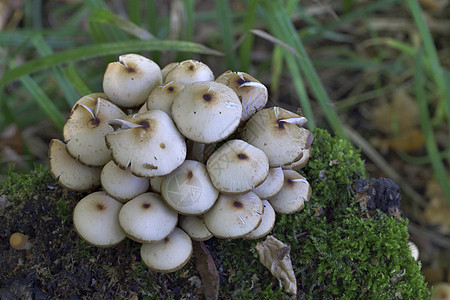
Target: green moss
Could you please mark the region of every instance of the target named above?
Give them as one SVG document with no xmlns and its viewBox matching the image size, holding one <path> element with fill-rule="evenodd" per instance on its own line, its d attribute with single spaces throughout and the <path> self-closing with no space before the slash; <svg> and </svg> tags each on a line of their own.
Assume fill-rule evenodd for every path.
<svg viewBox="0 0 450 300">
<path fill-rule="evenodd" d="M 59 199 L 56 203 L 56 208 L 60 218 L 65 222 L 66 222 L 69 217 L 70 217 L 72 213 L 72 209 L 71 208 L 65 200 L 61 199 Z"/>
</svg>

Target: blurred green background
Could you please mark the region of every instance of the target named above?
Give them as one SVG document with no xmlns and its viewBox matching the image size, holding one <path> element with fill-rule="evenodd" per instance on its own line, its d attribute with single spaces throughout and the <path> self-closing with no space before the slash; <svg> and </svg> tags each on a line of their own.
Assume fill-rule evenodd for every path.
<svg viewBox="0 0 450 300">
<path fill-rule="evenodd" d="M 294 0 L 203 1 L 71 0 L 1 0 L 0 5 L 0 180 L 6 179 L 12 164 L 18 172 L 26 172 L 38 164 L 47 164 L 47 146 L 51 138 L 61 138 L 61 129 L 73 104 L 84 94 L 102 91 L 102 76 L 108 62 L 117 60 L 118 55 L 133 52 L 147 56 L 162 67 L 171 62 L 193 58 L 207 63 L 217 76 L 227 70 L 248 72 L 268 87 L 271 105 L 277 105 L 304 114 L 308 119 L 307 128 L 321 127 L 353 142 L 366 159 L 368 174 L 373 177 L 390 177 L 402 188 L 404 215 L 409 218 L 412 240 L 420 246 L 424 273 L 429 283 L 450 280 L 450 210 L 450 192 L 448 170 L 450 159 L 449 137 L 450 117 L 449 71 L 450 59 L 450 9 L 447 0 L 383 0 L 373 1 L 343 0 L 339 1 L 323 0 L 300 1 Z"/>
</svg>

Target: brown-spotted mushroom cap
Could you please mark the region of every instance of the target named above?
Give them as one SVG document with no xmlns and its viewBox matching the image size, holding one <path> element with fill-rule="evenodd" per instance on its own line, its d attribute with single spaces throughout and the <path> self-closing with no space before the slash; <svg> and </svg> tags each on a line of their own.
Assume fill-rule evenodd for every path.
<svg viewBox="0 0 450 300">
<path fill-rule="evenodd" d="M 90 194 L 78 202 L 73 211 L 73 221 L 75 230 L 81 238 L 90 244 L 99 247 L 108 247 L 113 246 L 121 242 L 126 237 L 124 232 L 120 226 L 118 218 L 119 212 L 122 207 L 122 203 L 109 196 L 104 191 L 101 191 Z"/>
<path fill-rule="evenodd" d="M 268 200 L 262 200 L 264 208 L 263 214 L 262 216 L 262 220 L 259 226 L 254 230 L 248 234 L 244 236 L 244 238 L 249 239 L 256 239 L 261 238 L 265 236 L 270 233 L 270 232 L 273 228 L 275 224 L 276 218 L 276 214 L 273 208 L 270 204 Z"/>
<path fill-rule="evenodd" d="M 100 98 L 105 100 L 109 100 L 108 99 L 105 93 L 92 93 L 82 97 L 73 105 L 72 110 L 78 105 L 82 104 L 89 107 L 95 107 L 98 98 Z"/>
<path fill-rule="evenodd" d="M 220 194 L 215 204 L 204 216 L 204 221 L 207 228 L 215 237 L 222 238 L 238 238 L 246 235 L 257 228 L 261 222 L 264 208 L 262 202 L 256 194 L 251 192 L 241 195 L 232 195 Z"/>
<path fill-rule="evenodd" d="M 110 120 L 110 124 L 117 130 L 106 135 L 106 143 L 111 152 L 112 159 L 121 168 L 129 168 L 134 175 L 141 177 L 147 177 L 162 176 L 168 174 L 184 162 L 186 155 L 186 144 L 184 138 L 178 131 L 171 119 L 165 112 L 157 110 L 147 111 L 147 112 L 124 117 L 121 119 Z"/>
<path fill-rule="evenodd" d="M 211 81 L 212 82 L 198 82 L 187 85 L 175 98 L 172 107 L 172 117 L 178 128 L 183 135 L 189 139 L 201 143 L 213 143 L 225 139 L 236 129 L 239 124 L 242 111 L 242 106 L 235 92 L 230 88 L 222 84 Z"/>
<path fill-rule="evenodd" d="M 152 244 L 142 244 L 140 253 L 143 261 L 147 267 L 154 271 L 164 273 L 173 272 L 180 269 L 190 260 L 193 250 L 192 240 L 181 228 L 175 228 L 171 234 L 159 242 Z"/>
<path fill-rule="evenodd" d="M 178 214 L 167 207 L 159 195 L 155 193 L 144 193 L 125 203 L 120 211 L 119 218 L 120 225 L 130 239 L 143 243 L 154 243 L 163 239 L 171 233 L 175 227 L 178 221 Z"/>
<path fill-rule="evenodd" d="M 252 189 L 252 191 L 260 197 L 260 199 L 267 199 L 272 197 L 276 195 L 281 189 L 284 183 L 284 175 L 282 169 L 279 167 L 275 168 L 269 168 L 269 174 L 265 180 L 262 184 Z"/>
<path fill-rule="evenodd" d="M 210 68 L 205 64 L 199 61 L 193 60 L 186 60 L 181 62 L 176 65 L 169 71 L 165 77 L 165 82 L 175 81 L 181 84 L 186 85 L 194 82 L 207 81 L 214 81 L 214 75 Z"/>
<path fill-rule="evenodd" d="M 198 241 L 204 241 L 209 239 L 213 236 L 210 231 L 206 227 L 204 222 L 204 218 L 202 215 L 194 216 L 188 216 L 180 215 L 179 221 L 179 225 L 193 240 Z"/>
<path fill-rule="evenodd" d="M 221 192 L 229 194 L 241 194 L 249 192 L 255 187 L 261 184 L 267 177 L 269 173 L 269 166 L 267 156 L 259 149 L 241 140 L 236 139 L 228 141 L 218 148 L 209 158 L 206 165 L 213 184 Z"/>
<path fill-rule="evenodd" d="M 310 147 L 306 149 L 303 149 L 303 153 L 300 159 L 288 165 L 283 166 L 281 167 L 285 170 L 299 170 L 305 166 L 308 162 L 312 152 L 312 147 Z"/>
<path fill-rule="evenodd" d="M 205 165 L 197 161 L 189 160 L 185 160 L 183 164 L 171 173 L 165 176 L 161 185 L 161 195 L 166 204 L 172 209 L 177 212 L 184 215 L 199 215 L 204 213 L 212 207 L 216 200 L 220 192 L 212 184 Z"/>
<path fill-rule="evenodd" d="M 100 178 L 101 168 L 92 168 L 84 165 L 77 161 L 68 154 L 66 150 L 66 145 L 61 141 L 56 139 L 52 139 L 49 146 L 49 164 L 51 173 L 54 178 L 58 180 L 59 184 L 66 188 L 76 191 L 84 191 L 93 189 L 100 186 Z"/>
<path fill-rule="evenodd" d="M 109 120 L 124 117 L 125 113 L 118 107 L 114 104 L 98 97 L 91 105 L 83 104 L 82 103 L 75 105 L 69 118 L 63 128 L 63 135 L 64 139 L 67 143 L 67 151 L 70 155 L 84 164 L 93 167 L 103 167 L 110 159 L 110 152 L 106 146 L 104 136 L 114 130 L 108 123 Z"/>
<path fill-rule="evenodd" d="M 253 115 L 246 124 L 242 133 L 242 139 L 264 151 L 269 159 L 270 167 L 277 167 L 290 164 L 300 159 L 303 154 L 303 149 L 309 148 L 313 140 L 313 134 L 308 130 L 299 126 L 303 125 L 307 119 L 284 109 L 277 107 L 271 107 L 260 111 Z"/>
<path fill-rule="evenodd" d="M 268 200 L 273 207 L 277 213 L 287 214 L 291 214 L 299 211 L 304 208 L 304 202 L 308 201 L 311 195 L 311 188 L 307 180 L 301 175 L 297 172 L 292 170 L 283 170 L 284 176 L 284 183 L 283 187 L 280 192 L 273 197 Z"/>
<path fill-rule="evenodd" d="M 112 161 L 109 161 L 103 168 L 101 174 L 101 183 L 103 190 L 116 199 L 122 202 L 126 202 L 145 192 L 149 189 L 150 183 L 148 178 L 137 177 L 131 173 L 128 169 L 124 170 L 120 168 Z"/>
<path fill-rule="evenodd" d="M 119 56 L 119 61 L 115 62 L 109 63 L 105 72 L 103 80 L 103 88 L 105 93 L 112 102 L 121 107 L 128 108 L 136 108 L 143 104 L 146 100 L 151 90 L 162 83 L 162 75 L 160 67 L 153 61 L 143 56 L 136 54 L 127 54 Z"/>
<path fill-rule="evenodd" d="M 146 106 L 147 110 L 161 110 L 165 112 L 171 117 L 171 112 L 173 101 L 176 96 L 185 86 L 181 84 L 173 81 L 162 85 L 158 86 L 151 91 L 146 102 Z"/>
<path fill-rule="evenodd" d="M 268 98 L 268 92 L 266 87 L 254 77 L 246 73 L 242 72 L 234 72 L 229 70 L 219 76 L 215 81 L 226 85 L 234 90 L 238 96 L 241 101 L 243 109 L 241 121 L 247 120 L 258 111 L 264 108 L 267 102 Z"/>
</svg>

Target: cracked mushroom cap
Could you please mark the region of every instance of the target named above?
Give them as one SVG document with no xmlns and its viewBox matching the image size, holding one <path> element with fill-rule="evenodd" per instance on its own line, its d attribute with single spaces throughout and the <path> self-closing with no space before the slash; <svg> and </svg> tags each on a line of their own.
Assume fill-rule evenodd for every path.
<svg viewBox="0 0 450 300">
<path fill-rule="evenodd" d="M 121 242 L 126 237 L 124 232 L 120 226 L 118 217 L 120 209 L 122 208 L 122 203 L 109 196 L 104 191 L 101 191 L 90 194 L 78 202 L 73 211 L 73 222 L 75 230 L 81 238 L 90 244 L 99 247 L 108 247 L 113 246 Z"/>
<path fill-rule="evenodd" d="M 111 151 L 112 160 L 120 167 L 124 169 L 129 168 L 134 175 L 141 177 L 149 177 L 162 176 L 168 174 L 181 165 L 185 159 L 186 155 L 186 144 L 184 138 L 178 131 L 176 127 L 170 118 L 165 112 L 157 110 L 153 110 L 138 114 L 124 117 L 121 119 L 110 120 L 110 124 L 117 130 L 106 135 L 106 145 Z"/>
<path fill-rule="evenodd" d="M 92 101 L 81 101 L 87 104 L 79 103 L 74 106 L 70 116 L 63 128 L 63 136 L 66 143 L 67 141 L 67 152 L 74 158 L 78 160 L 83 164 L 93 167 L 103 167 L 110 159 L 110 152 L 106 146 L 105 141 L 105 134 L 113 132 L 113 128 L 108 124 L 109 120 L 119 118 L 126 116 L 122 110 L 114 104 L 101 98 Z"/>
<path fill-rule="evenodd" d="M 66 188 L 76 191 L 85 191 L 93 189 L 100 186 L 100 178 L 101 168 L 92 168 L 82 164 L 74 159 L 67 153 L 65 144 L 61 141 L 56 139 L 52 139 L 49 146 L 49 150 L 48 154 L 49 158 L 49 163 L 51 174 L 54 178 L 58 180 L 59 184 Z"/>
<path fill-rule="evenodd" d="M 162 85 L 157 86 L 156 88 L 151 91 L 146 102 L 146 110 L 161 110 L 165 112 L 171 117 L 171 112 L 173 101 L 178 94 L 185 86 L 181 84 L 173 81 Z"/>
<path fill-rule="evenodd" d="M 103 80 L 103 89 L 105 93 L 112 102 L 121 107 L 128 108 L 136 108 L 143 104 L 146 100 L 152 89 L 162 83 L 162 75 L 160 67 L 153 61 L 143 56 L 136 54 L 127 54 L 119 56 L 119 61 L 115 62 L 109 63 L 105 72 Z"/>
<path fill-rule="evenodd" d="M 175 98 L 172 107 L 172 117 L 181 133 L 190 140 L 200 143 L 213 143 L 224 139 L 233 133 L 239 124 L 242 112 L 242 106 L 235 92 L 230 88 L 222 84 L 211 81 L 209 82 L 198 82 L 187 85 Z"/>
<path fill-rule="evenodd" d="M 187 215 L 199 215 L 204 213 L 210 209 L 214 204 L 220 192 L 212 184 L 205 165 L 197 161 L 189 160 L 185 160 L 183 164 L 171 173 L 165 176 L 161 185 L 161 195 L 167 205 L 172 209 L 180 214 Z"/>
<path fill-rule="evenodd" d="M 243 237 L 246 239 L 256 239 L 261 238 L 265 236 L 270 233 L 270 232 L 273 228 L 275 224 L 276 218 L 276 214 L 273 208 L 270 204 L 268 200 L 262 200 L 264 208 L 264 210 L 262 216 L 262 220 L 259 226 L 248 234 Z"/>
<path fill-rule="evenodd" d="M 104 191 L 116 199 L 122 202 L 126 202 L 145 192 L 149 189 L 150 183 L 148 178 L 144 178 L 138 177 L 134 175 L 128 170 L 124 170 L 120 168 L 112 161 L 110 161 L 103 167 L 100 178 L 102 187 Z"/>
<path fill-rule="evenodd" d="M 210 68 L 205 64 L 199 61 L 193 60 L 185 60 L 172 67 L 167 73 L 165 77 L 165 82 L 174 81 L 184 85 L 187 85 L 191 83 L 203 81 L 214 81 L 214 75 Z"/>
<path fill-rule="evenodd" d="M 276 195 L 281 189 L 284 183 L 284 175 L 282 169 L 279 167 L 275 168 L 269 168 L 269 174 L 263 183 L 255 188 L 252 189 L 253 192 L 259 196 L 261 200 L 270 198 Z"/>
<path fill-rule="evenodd" d="M 178 221 L 178 214 L 167 207 L 159 195 L 155 193 L 144 193 L 124 204 L 119 214 L 119 219 L 120 225 L 130 239 L 134 240 L 141 243 L 154 243 L 163 239 L 171 233 L 175 227 Z"/>
<path fill-rule="evenodd" d="M 142 244 L 140 253 L 143 261 L 151 270 L 158 272 L 165 273 L 173 272 L 182 268 L 191 258 L 193 250 L 192 240 L 183 230 L 177 227 L 173 231 L 169 236 L 158 242 L 153 244 Z"/>
<path fill-rule="evenodd" d="M 306 118 L 281 108 L 277 107 L 271 107 L 258 112 L 249 119 L 244 128 L 242 135 L 242 139 L 265 152 L 268 158 L 271 167 L 277 167 L 290 164 L 295 161 L 299 160 L 303 154 L 303 149 L 309 148 L 313 140 L 313 134 L 307 129 L 300 127 L 306 122 Z"/>
<path fill-rule="evenodd" d="M 215 81 L 226 85 L 234 90 L 238 96 L 242 104 L 243 110 L 241 118 L 241 121 L 246 121 L 259 110 L 263 109 L 267 102 L 268 98 L 268 92 L 266 87 L 262 83 L 252 76 L 246 73 L 242 72 L 234 72 L 229 70 L 219 76 Z"/>
<path fill-rule="evenodd" d="M 249 192 L 255 187 L 263 183 L 269 173 L 269 168 L 268 159 L 264 152 L 242 140 L 235 139 L 228 141 L 218 148 L 209 158 L 206 165 L 213 184 L 221 192 L 229 194 L 243 194 Z"/>
<path fill-rule="evenodd" d="M 280 192 L 273 197 L 268 199 L 270 203 L 274 209 L 277 213 L 287 214 L 291 214 L 301 210 L 304 208 L 304 203 L 310 199 L 311 195 L 311 189 L 310 185 L 306 179 L 301 175 L 297 172 L 292 170 L 283 170 L 284 176 L 284 183 L 283 187 Z"/>
<path fill-rule="evenodd" d="M 263 203 L 256 194 L 251 192 L 241 195 L 232 195 L 220 194 L 215 204 L 204 216 L 204 221 L 207 228 L 215 237 L 222 238 L 238 238 L 246 235 L 257 228 L 261 223 L 263 211 Z"/>
<path fill-rule="evenodd" d="M 204 219 L 203 215 L 189 216 L 181 215 L 179 219 L 179 225 L 193 240 L 198 241 L 205 241 L 209 239 L 213 236 L 204 223 Z"/>
<path fill-rule="evenodd" d="M 299 170 L 305 166 L 307 164 L 312 153 L 312 147 L 310 147 L 306 149 L 303 149 L 303 153 L 300 159 L 296 161 L 295 161 L 289 165 L 286 165 L 282 167 L 285 170 Z"/>
<path fill-rule="evenodd" d="M 98 98 L 100 98 L 106 100 L 108 100 L 106 94 L 102 93 L 92 93 L 82 97 L 73 105 L 72 110 L 78 105 L 82 104 L 84 105 L 92 108 L 95 107 Z"/>
</svg>

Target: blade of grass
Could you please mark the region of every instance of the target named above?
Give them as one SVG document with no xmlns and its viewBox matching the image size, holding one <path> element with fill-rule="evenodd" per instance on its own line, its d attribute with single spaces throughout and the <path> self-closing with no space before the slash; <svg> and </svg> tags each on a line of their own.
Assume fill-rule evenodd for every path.
<svg viewBox="0 0 450 300">
<path fill-rule="evenodd" d="M 29 74 L 55 66 L 66 63 L 70 63 L 91 58 L 114 54 L 144 51 L 148 50 L 169 51 L 184 51 L 198 53 L 213 55 L 223 55 L 222 53 L 197 43 L 182 41 L 152 40 L 134 40 L 130 41 L 102 43 L 85 46 L 59 52 L 40 58 L 30 60 L 19 66 L 8 70 L 0 81 L 0 87 L 24 75 Z"/>
<path fill-rule="evenodd" d="M 331 105 L 330 100 L 320 79 L 303 45 L 296 32 L 295 28 L 291 22 L 289 17 L 283 7 L 281 1 L 264 0 L 259 3 L 261 3 L 270 29 L 275 37 L 286 43 L 295 49 L 301 58 L 296 58 L 296 61 L 306 80 L 309 84 L 312 91 L 324 112 L 326 118 L 336 135 L 340 136 L 342 138 L 346 137 L 342 124 L 335 110 Z"/>
<path fill-rule="evenodd" d="M 254 37 L 250 34 L 248 34 L 253 27 L 255 22 L 256 11 L 258 0 L 250 0 L 249 4 L 247 5 L 245 18 L 244 19 L 243 30 L 243 34 L 247 34 L 241 45 L 239 50 L 240 68 L 241 72 L 248 72 L 251 64 L 251 56 L 253 48 Z"/>
<path fill-rule="evenodd" d="M 74 104 L 79 97 L 79 95 L 67 78 L 63 75 L 62 68 L 57 66 L 51 68 L 53 74 L 59 86 L 65 97 L 66 103 L 70 108 Z M 43 56 L 49 55 L 53 54 L 53 50 L 50 48 L 41 35 L 34 35 L 31 40 L 35 47 L 38 52 Z"/>
<path fill-rule="evenodd" d="M 139 0 L 129 0 L 128 3 L 128 15 L 130 19 L 130 21 L 137 25 L 137 26 L 141 26 L 142 24 L 141 11 L 141 1 Z"/>
<path fill-rule="evenodd" d="M 432 165 L 442 190 L 447 200 L 449 207 L 450 205 L 450 187 L 447 180 L 447 174 L 443 162 L 441 161 L 439 151 L 434 136 L 429 114 L 426 92 L 425 91 L 425 81 L 422 64 L 422 53 L 419 51 L 416 56 L 415 62 L 414 83 L 416 98 L 418 105 L 418 109 L 420 122 L 424 136 L 426 148 Z"/>
<path fill-rule="evenodd" d="M 279 91 L 279 80 L 281 75 L 283 71 L 283 53 L 282 49 L 279 45 L 275 45 L 275 46 L 272 52 L 271 67 L 271 79 L 270 88 L 272 96 L 275 95 L 278 97 Z M 278 99 L 275 100 L 277 100 L 278 103 Z M 277 103 L 274 104 L 277 105 Z"/>
<path fill-rule="evenodd" d="M 185 0 L 184 4 L 185 10 L 186 25 L 185 32 L 185 39 L 190 42 L 194 41 L 195 21 L 196 21 L 195 16 L 195 0 Z M 187 60 L 191 58 L 192 58 L 193 54 L 188 52 L 181 56 L 182 60 Z"/>
<path fill-rule="evenodd" d="M 415 0 L 407 0 L 406 3 L 407 3 L 412 15 L 420 34 L 426 54 L 426 57 L 431 66 L 431 75 L 437 87 L 438 93 L 441 99 L 438 110 L 439 111 L 443 112 L 442 115 L 446 115 L 449 133 L 450 131 L 450 95 L 448 87 L 449 83 L 444 74 L 443 68 L 441 66 L 432 36 L 423 16 L 423 13 L 418 2 Z"/>
<path fill-rule="evenodd" d="M 227 68 L 231 70 L 235 70 L 236 56 L 232 49 L 234 44 L 235 44 L 233 32 L 233 23 L 232 14 L 230 10 L 228 1 L 224 0 L 215 0 L 215 8 L 217 20 L 221 34 L 223 46 L 223 51 L 227 54 L 225 56 Z"/>
<path fill-rule="evenodd" d="M 73 86 L 77 91 L 80 95 L 85 95 L 90 94 L 93 92 L 92 91 L 83 80 L 79 74 L 74 64 L 69 64 L 69 66 L 68 67 L 63 69 L 63 73 L 69 80 Z"/>
</svg>

